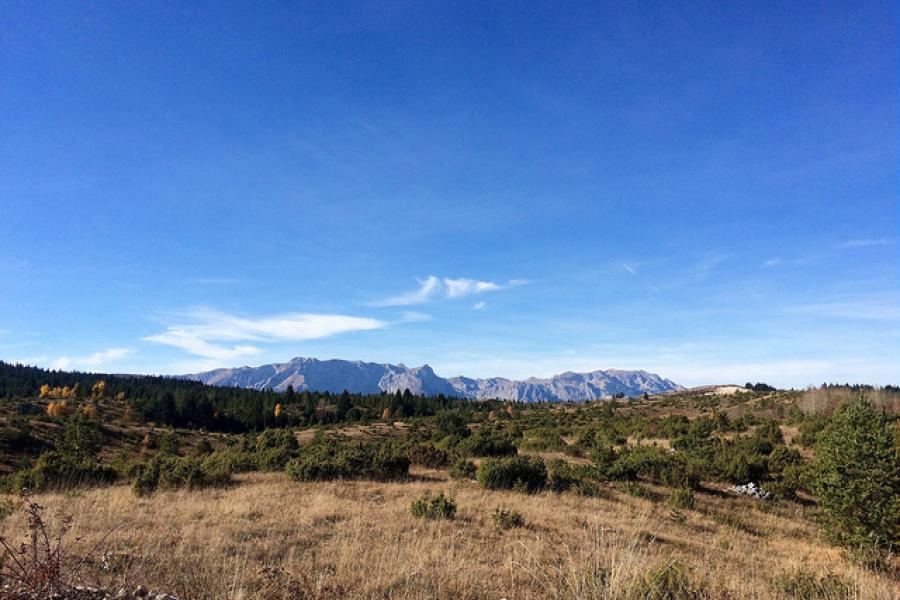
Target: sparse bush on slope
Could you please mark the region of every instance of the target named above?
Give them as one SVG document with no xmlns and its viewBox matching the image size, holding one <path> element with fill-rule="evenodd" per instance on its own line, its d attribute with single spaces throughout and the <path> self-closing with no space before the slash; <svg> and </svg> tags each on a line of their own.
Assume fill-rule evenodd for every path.
<svg viewBox="0 0 900 600">
<path fill-rule="evenodd" d="M 460 458 L 453 463 L 448 470 L 449 476 L 454 479 L 469 480 L 473 480 L 477 478 L 477 466 L 471 460 Z"/>
<path fill-rule="evenodd" d="M 481 456 L 495 457 L 502 456 L 515 456 L 517 453 L 517 448 L 511 437 L 503 433 L 481 430 L 480 429 L 472 435 L 461 442 L 458 447 L 459 452 L 465 455 L 482 457 Z"/>
<path fill-rule="evenodd" d="M 694 508 L 695 500 L 693 492 L 690 488 L 676 488 L 671 493 L 669 497 L 669 504 L 672 509 L 690 509 Z"/>
<path fill-rule="evenodd" d="M 531 493 L 544 488 L 547 483 L 547 469 L 543 460 L 535 457 L 518 456 L 503 458 L 492 458 L 484 460 L 478 468 L 477 479 L 482 486 L 488 489 L 513 489 Z"/>
<path fill-rule="evenodd" d="M 289 477 L 297 481 L 317 481 L 337 479 L 361 479 L 386 480 L 402 478 L 408 475 L 410 461 L 393 444 L 355 441 L 344 444 L 326 441 L 312 444 L 302 449 L 298 457 L 288 462 L 285 468 Z"/>
<path fill-rule="evenodd" d="M 31 492 L 42 491 L 52 489 L 62 489 L 86 485 L 98 485 L 111 483 L 116 480 L 117 476 L 115 469 L 101 464 L 94 459 L 78 458 L 63 452 L 46 452 L 40 456 L 36 464 L 29 469 L 19 472 L 11 477 L 9 485 L 10 489 L 19 490 L 26 489 Z"/>
<path fill-rule="evenodd" d="M 495 525 L 500 529 L 520 528 L 525 526 L 525 519 L 519 511 L 505 509 L 497 507 L 492 515 L 492 519 Z"/>
<path fill-rule="evenodd" d="M 433 496 L 428 494 L 412 502 L 410 508 L 411 514 L 416 517 L 434 520 L 450 520 L 454 519 L 457 508 L 453 498 L 446 496 L 442 492 Z"/>
<path fill-rule="evenodd" d="M 292 431 L 281 429 L 268 429 L 256 436 L 255 445 L 255 462 L 260 471 L 280 471 L 284 469 L 286 464 L 298 454 L 299 445 Z"/>
<path fill-rule="evenodd" d="M 408 443 L 401 448 L 401 452 L 409 459 L 411 464 L 427 468 L 436 469 L 445 468 L 450 464 L 451 458 L 451 454 L 445 450 L 438 448 L 433 444 L 429 443 Z"/>
<path fill-rule="evenodd" d="M 215 453 L 203 459 L 196 457 L 182 457 L 160 454 L 150 460 L 135 466 L 135 472 L 132 487 L 133 492 L 139 496 L 145 496 L 153 493 L 158 489 L 196 489 L 227 484 L 231 479 L 231 471 L 225 462 L 218 462 L 213 459 Z"/>
</svg>

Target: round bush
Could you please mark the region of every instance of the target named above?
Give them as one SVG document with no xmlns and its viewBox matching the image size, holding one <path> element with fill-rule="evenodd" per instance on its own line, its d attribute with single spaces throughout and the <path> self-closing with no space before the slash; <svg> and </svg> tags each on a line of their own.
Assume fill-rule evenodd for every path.
<svg viewBox="0 0 900 600">
<path fill-rule="evenodd" d="M 517 456 L 515 457 L 486 459 L 478 469 L 477 477 L 479 484 L 488 489 L 514 489 L 532 493 L 544 488 L 547 482 L 547 468 L 542 459 L 534 457 Z"/>
</svg>

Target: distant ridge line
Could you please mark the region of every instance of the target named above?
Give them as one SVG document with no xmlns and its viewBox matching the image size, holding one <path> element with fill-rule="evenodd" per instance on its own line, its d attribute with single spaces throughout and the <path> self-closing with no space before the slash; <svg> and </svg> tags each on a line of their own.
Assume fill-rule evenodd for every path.
<svg viewBox="0 0 900 600">
<path fill-rule="evenodd" d="M 339 393 L 345 390 L 352 393 L 377 393 L 410 390 L 413 394 L 429 396 L 443 395 L 471 399 L 500 399 L 524 402 L 579 402 L 609 398 L 619 395 L 633 397 L 685 389 L 673 381 L 643 370 L 599 370 L 585 373 L 565 372 L 549 378 L 530 378 L 523 380 L 513 380 L 499 377 L 482 379 L 459 376 L 448 378 L 439 377 L 427 363 L 419 367 L 337 359 L 320 360 L 315 358 L 297 357 L 287 362 L 267 364 L 255 367 L 224 368 L 181 376 L 211 385 L 283 391 L 291 386 L 298 391 L 306 390 Z"/>
</svg>

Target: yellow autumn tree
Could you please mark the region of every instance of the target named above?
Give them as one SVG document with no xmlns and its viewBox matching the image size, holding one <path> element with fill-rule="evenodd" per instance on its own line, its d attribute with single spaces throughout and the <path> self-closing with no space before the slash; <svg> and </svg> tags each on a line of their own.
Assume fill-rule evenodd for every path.
<svg viewBox="0 0 900 600">
<path fill-rule="evenodd" d="M 105 395 L 107 385 L 105 380 L 101 380 L 93 384 L 91 391 L 92 397 L 97 398 L 103 398 Z"/>
<path fill-rule="evenodd" d="M 279 403 L 277 403 L 274 408 L 274 415 L 277 419 L 282 413 L 282 405 Z"/>
<path fill-rule="evenodd" d="M 39 394 L 40 398 L 46 398 L 51 393 L 52 389 L 48 384 L 44 384 L 40 387 Z"/>
<path fill-rule="evenodd" d="M 57 402 L 50 402 L 47 407 L 47 412 L 48 416 L 55 417 L 61 417 L 65 416 L 68 412 L 69 407 L 67 400 L 62 400 Z"/>
</svg>

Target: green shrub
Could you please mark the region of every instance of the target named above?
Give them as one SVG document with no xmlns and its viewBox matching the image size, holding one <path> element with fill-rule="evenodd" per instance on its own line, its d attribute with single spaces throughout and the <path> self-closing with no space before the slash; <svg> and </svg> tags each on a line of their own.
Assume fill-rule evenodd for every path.
<svg viewBox="0 0 900 600">
<path fill-rule="evenodd" d="M 412 502 L 410 508 L 411 514 L 416 517 L 437 520 L 443 519 L 448 520 L 454 519 L 457 507 L 453 499 L 444 495 L 445 493 L 441 492 L 435 496 L 427 495 Z"/>
<path fill-rule="evenodd" d="M 274 472 L 283 470 L 288 462 L 296 456 L 297 452 L 287 447 L 277 447 L 269 448 L 256 452 L 254 456 L 256 466 L 260 471 L 267 472 Z"/>
<path fill-rule="evenodd" d="M 705 585 L 691 579 L 686 570 L 680 563 L 669 563 L 647 573 L 637 585 L 633 588 L 628 596 L 634 600 L 703 600 L 711 597 Z"/>
<path fill-rule="evenodd" d="M 471 433 L 467 426 L 467 420 L 457 412 L 444 411 L 437 414 L 435 419 L 436 433 L 436 439 L 448 437 L 456 437 L 460 439 L 468 437 Z"/>
<path fill-rule="evenodd" d="M 557 492 L 571 491 L 580 495 L 593 496 L 597 495 L 597 488 L 593 481 L 597 476 L 597 467 L 585 465 L 573 465 L 561 459 L 554 459 L 547 463 L 548 475 L 547 487 L 551 490 Z"/>
<path fill-rule="evenodd" d="M 547 428 L 539 428 L 534 430 L 529 430 L 525 435 L 521 445 L 522 448 L 537 451 L 556 451 L 563 450 L 567 446 L 558 430 Z"/>
<path fill-rule="evenodd" d="M 497 507 L 492 516 L 493 521 L 496 526 L 501 529 L 521 528 L 525 526 L 525 519 L 518 511 L 512 510 L 508 510 Z"/>
<path fill-rule="evenodd" d="M 101 448 L 103 443 L 104 435 L 101 427 L 81 412 L 79 412 L 68 418 L 64 426 L 62 443 L 60 447 L 60 452 L 73 462 L 79 462 L 86 459 L 93 460 Z"/>
<path fill-rule="evenodd" d="M 228 449 L 219 450 L 202 456 L 204 469 L 211 471 L 226 471 L 232 473 L 241 473 L 253 471 L 258 468 L 257 457 L 254 453 L 244 452 L 237 448 L 226 448 Z"/>
<path fill-rule="evenodd" d="M 180 442 L 175 431 L 173 430 L 169 430 L 160 435 L 157 442 L 159 452 L 167 454 L 177 455 L 180 449 Z"/>
<path fill-rule="evenodd" d="M 864 397 L 860 397 L 838 409 L 833 416 L 831 423 L 820 433 L 813 470 L 813 487 L 823 512 L 821 524 L 828 538 L 836 543 L 852 547 L 866 547 L 893 550 L 900 544 L 900 445 L 886 417 L 875 410 Z"/>
<path fill-rule="evenodd" d="M 598 473 L 604 476 L 608 476 L 617 458 L 617 454 L 610 445 L 603 444 L 593 447 L 590 454 L 591 459 L 598 469 Z"/>
<path fill-rule="evenodd" d="M 535 457 L 516 456 L 504 458 L 493 458 L 484 460 L 479 467 L 477 475 L 478 482 L 487 489 L 513 489 L 531 493 L 541 489 L 547 484 L 547 470 L 543 460 Z"/>
<path fill-rule="evenodd" d="M 299 445 L 292 431 L 284 429 L 266 429 L 247 444 L 253 450 L 255 465 L 260 471 L 271 472 L 283 470 L 286 464 L 298 455 Z"/>
<path fill-rule="evenodd" d="M 658 448 L 650 447 L 638 447 L 626 451 L 620 454 L 607 472 L 612 478 L 629 481 L 633 481 L 639 476 L 671 486 L 695 488 L 699 486 L 700 474 L 681 454 L 674 454 Z"/>
<path fill-rule="evenodd" d="M 438 469 L 447 467 L 450 463 L 451 455 L 446 450 L 438 448 L 433 444 L 429 443 L 416 443 L 406 445 L 403 449 L 403 454 L 409 459 L 411 464 L 432 469 Z"/>
<path fill-rule="evenodd" d="M 555 492 L 561 492 L 566 491 L 578 483 L 579 479 L 571 465 L 562 459 L 553 459 L 546 464 L 548 473 L 547 480 L 547 488 Z"/>
<path fill-rule="evenodd" d="M 752 452 L 745 448 L 729 443 L 721 446 L 718 450 L 710 466 L 713 473 L 717 478 L 736 484 L 745 484 L 752 481 L 757 482 L 763 480 L 768 474 L 768 465 L 766 457 Z"/>
<path fill-rule="evenodd" d="M 461 442 L 458 447 L 459 452 L 469 456 L 486 457 L 513 456 L 517 454 L 517 449 L 510 436 L 503 434 L 479 429 L 472 435 Z"/>
<path fill-rule="evenodd" d="M 449 476 L 454 479 L 467 480 L 473 480 L 477 478 L 477 468 L 474 462 L 468 459 L 460 458 L 455 461 L 450 467 L 448 471 Z"/>
<path fill-rule="evenodd" d="M 767 445 L 769 449 L 766 451 L 762 449 L 760 451 L 761 454 L 768 454 L 774 446 L 784 443 L 784 438 L 777 421 L 770 419 L 766 419 L 758 426 L 751 437 L 755 444 L 759 446 Z"/>
<path fill-rule="evenodd" d="M 255 450 L 258 452 L 263 452 L 271 449 L 282 448 L 290 450 L 297 450 L 299 445 L 295 436 L 292 431 L 285 429 L 267 429 L 256 436 L 255 443 Z"/>
<path fill-rule="evenodd" d="M 107 484 L 115 481 L 117 474 L 115 469 L 101 464 L 94 459 L 78 458 L 64 452 L 48 452 L 41 455 L 35 465 L 31 468 L 13 475 L 11 484 L 12 488 L 17 490 L 26 489 L 32 492 L 54 489 L 63 489 L 85 485 L 98 485 Z"/>
<path fill-rule="evenodd" d="M 213 448 L 210 442 L 205 438 L 201 438 L 194 450 L 195 456 L 204 456 L 209 454 L 213 452 Z"/>
<path fill-rule="evenodd" d="M 802 457 L 796 449 L 789 448 L 782 444 L 778 444 L 773 449 L 768 458 L 768 470 L 770 474 L 780 474 L 790 467 L 798 465 L 802 462 Z"/>
<path fill-rule="evenodd" d="M 136 471 L 132 483 L 132 491 L 137 496 L 147 496 L 152 494 L 158 488 L 159 476 L 159 465 L 151 461 L 145 464 L 140 465 Z"/>
<path fill-rule="evenodd" d="M 847 600 L 857 597 L 856 586 L 849 580 L 839 575 L 833 574 L 828 574 L 820 576 L 804 570 L 799 570 L 792 573 L 783 575 L 774 582 L 776 590 L 788 597 L 799 600 Z"/>
<path fill-rule="evenodd" d="M 302 449 L 298 457 L 288 462 L 285 468 L 289 477 L 298 481 L 316 481 L 338 479 L 357 479 L 390 480 L 408 476 L 410 460 L 390 444 L 358 441 L 343 444 L 325 442 L 312 444 Z"/>
<path fill-rule="evenodd" d="M 134 493 L 139 496 L 143 496 L 151 494 L 158 489 L 196 489 L 213 486 L 223 485 L 229 482 L 231 478 L 231 472 L 224 463 L 219 463 L 195 457 L 179 457 L 161 453 L 151 460 L 137 466 L 132 487 Z"/>
<path fill-rule="evenodd" d="M 814 446 L 818 439 L 819 434 L 825 429 L 829 422 L 828 418 L 821 416 L 807 417 L 799 426 L 799 434 L 796 440 L 800 445 L 808 448 Z"/>
<path fill-rule="evenodd" d="M 669 504 L 672 509 L 692 509 L 695 503 L 694 492 L 689 488 L 676 488 L 671 493 L 669 497 Z"/>
<path fill-rule="evenodd" d="M 802 463 L 785 466 L 781 475 L 766 483 L 765 489 L 771 493 L 776 500 L 791 500 L 796 499 L 798 490 L 803 489 L 808 491 L 809 468 L 807 464 Z"/>
</svg>

